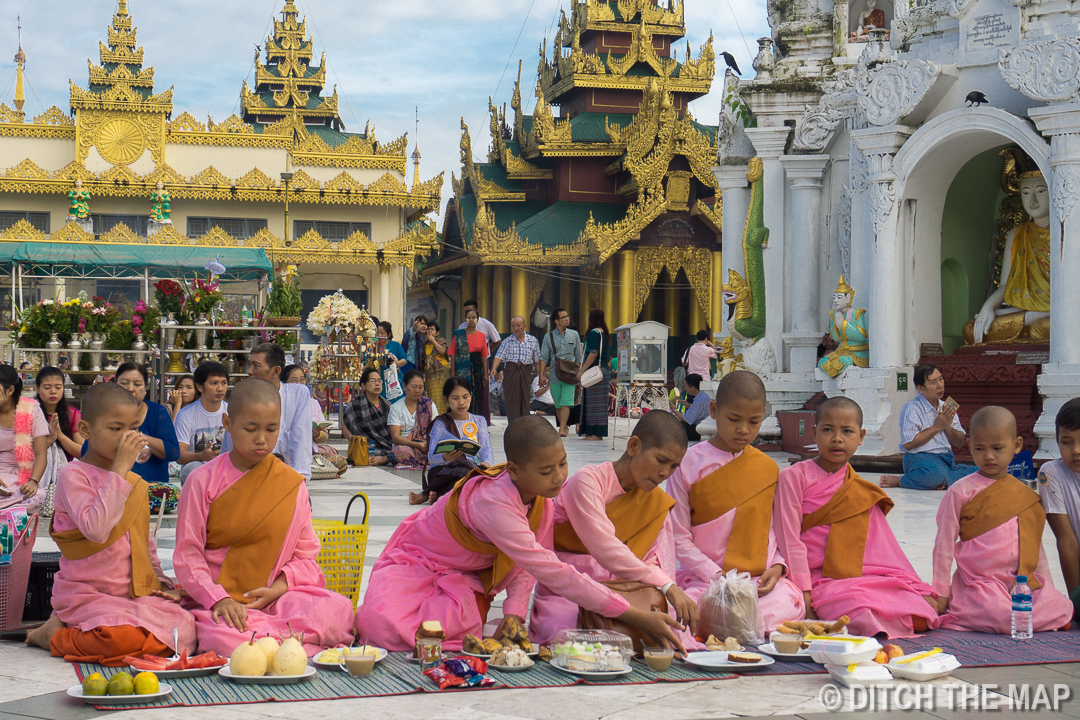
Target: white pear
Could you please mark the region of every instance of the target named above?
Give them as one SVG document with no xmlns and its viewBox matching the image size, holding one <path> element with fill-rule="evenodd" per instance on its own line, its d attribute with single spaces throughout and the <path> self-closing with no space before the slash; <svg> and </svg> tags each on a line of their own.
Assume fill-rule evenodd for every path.
<svg viewBox="0 0 1080 720">
<path fill-rule="evenodd" d="M 229 665 L 232 674 L 240 676 L 263 676 L 267 673 L 268 665 L 266 656 L 261 648 L 250 640 L 242 643 L 232 652 Z"/>
<path fill-rule="evenodd" d="M 271 668 L 276 653 L 279 648 L 278 640 L 268 635 L 255 642 L 256 646 L 265 654 L 267 663 L 267 668 Z"/>
<path fill-rule="evenodd" d="M 308 658 L 301 643 L 295 638 L 290 637 L 283 641 L 274 656 L 272 667 L 273 673 L 278 676 L 290 676 L 302 674 L 305 670 Z"/>
</svg>

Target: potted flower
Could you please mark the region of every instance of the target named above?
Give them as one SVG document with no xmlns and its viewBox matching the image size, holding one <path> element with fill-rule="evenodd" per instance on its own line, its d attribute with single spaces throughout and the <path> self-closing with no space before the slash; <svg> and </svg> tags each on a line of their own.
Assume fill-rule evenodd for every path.
<svg viewBox="0 0 1080 720">
<path fill-rule="evenodd" d="M 188 290 L 186 295 L 183 299 L 183 311 L 197 316 L 209 314 L 223 299 L 219 284 L 214 277 L 210 276 L 207 280 L 199 278 L 188 284 Z"/>
<path fill-rule="evenodd" d="M 277 327 L 294 327 L 300 324 L 302 309 L 302 302 L 299 284 L 300 275 L 295 264 L 275 269 L 275 281 L 271 288 L 266 309 L 267 324 Z"/>
</svg>

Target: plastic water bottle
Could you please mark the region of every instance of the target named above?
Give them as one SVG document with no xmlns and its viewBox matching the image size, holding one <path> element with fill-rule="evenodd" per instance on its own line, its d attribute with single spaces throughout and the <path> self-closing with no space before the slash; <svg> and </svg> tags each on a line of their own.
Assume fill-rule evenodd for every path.
<svg viewBox="0 0 1080 720">
<path fill-rule="evenodd" d="M 245 328 L 250 325 L 252 318 L 252 314 L 247 305 L 244 304 L 241 311 L 241 316 L 242 324 Z"/>
<path fill-rule="evenodd" d="M 1027 576 L 1019 575 L 1012 590 L 1011 635 L 1013 639 L 1027 640 L 1033 638 L 1032 611 L 1032 593 L 1027 583 Z"/>
</svg>

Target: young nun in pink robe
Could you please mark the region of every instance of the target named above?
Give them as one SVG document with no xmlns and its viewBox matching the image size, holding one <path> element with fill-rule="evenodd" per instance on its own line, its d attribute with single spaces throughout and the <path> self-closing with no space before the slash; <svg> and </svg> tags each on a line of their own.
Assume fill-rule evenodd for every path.
<svg viewBox="0 0 1080 720">
<path fill-rule="evenodd" d="M 1008 474 L 1009 463 L 1022 446 L 1011 411 L 990 405 L 977 411 L 971 421 L 971 451 L 980 471 L 957 481 L 945 492 L 937 516 L 938 531 L 933 553 L 934 585 L 942 611 L 937 627 L 1004 634 L 1011 634 L 1011 592 L 1017 575 L 1026 575 L 1033 599 L 1032 627 L 1035 632 L 1067 629 L 1073 614 L 1072 602 L 1054 587 L 1042 542 L 1045 516 L 1038 494 Z M 956 572 L 951 571 L 955 559 Z"/>
<path fill-rule="evenodd" d="M 703 649 L 690 632 L 697 624 L 697 604 L 674 583 L 675 552 L 670 511 L 674 501 L 658 487 L 676 469 L 686 450 L 686 435 L 680 422 L 670 413 L 648 413 L 638 423 L 620 460 L 582 468 L 570 478 L 553 504 L 555 511 L 555 547 L 558 558 L 596 581 L 635 581 L 658 588 L 669 601 L 669 610 L 687 629 L 678 634 L 687 650 Z M 536 642 L 550 641 L 559 630 L 578 627 L 579 606 L 538 582 L 529 633 Z"/>
<path fill-rule="evenodd" d="M 680 586 L 697 602 L 709 588 L 712 578 L 723 571 L 727 552 L 739 507 L 733 507 L 714 520 L 694 525 L 691 513 L 691 490 L 699 482 L 748 452 L 758 452 L 751 447 L 736 454 L 717 448 L 710 442 L 702 442 L 689 449 L 679 468 L 668 482 L 668 492 L 677 501 L 672 513 L 678 570 L 677 579 Z M 767 629 L 772 630 L 785 621 L 802 619 L 806 614 L 802 593 L 788 577 L 778 577 L 771 591 L 758 597 L 759 607 Z M 780 567 L 780 573 L 785 572 L 785 560 L 779 552 L 770 505 L 770 517 L 764 568 Z M 761 585 L 762 575 L 752 576 L 755 583 Z M 727 482 L 738 483 L 738 477 L 733 475 Z"/>
<path fill-rule="evenodd" d="M 325 648 L 352 643 L 353 606 L 348 598 L 326 589 L 323 574 L 316 561 L 321 545 L 312 528 L 310 500 L 303 477 L 273 456 L 280 402 L 276 389 L 266 381 L 248 378 L 234 388 L 224 423 L 233 438 L 234 447 L 190 474 L 180 501 L 174 562 L 179 580 L 191 597 L 186 603 L 198 622 L 199 649 L 227 656 L 253 632 L 277 638 L 281 632 L 303 633 L 305 649 L 309 656 Z M 258 512 L 261 520 L 248 535 L 264 537 L 258 547 L 214 543 L 214 503 L 236 497 L 229 514 L 234 516 L 246 507 Z M 231 551 L 248 551 L 242 567 L 236 568 L 237 576 L 251 578 L 237 585 L 230 572 L 223 573 Z M 265 562 L 265 566 L 251 574 L 249 558 Z M 248 483 L 257 483 L 243 496 L 226 496 L 245 489 Z"/>
<path fill-rule="evenodd" d="M 557 430 L 543 418 L 529 416 L 518 419 L 508 428 L 503 441 L 509 465 L 471 474 L 434 505 L 410 516 L 398 527 L 372 570 L 364 602 L 356 616 L 357 634 L 364 642 L 393 650 L 413 649 L 415 632 L 423 621 L 440 621 L 445 634 L 444 648 L 457 652 L 468 632 L 480 637 L 492 599 L 505 589 L 502 615 L 524 621 L 532 588 L 537 581 L 583 607 L 607 617 L 620 617 L 681 650 L 669 625 L 680 627 L 666 614 L 635 611 L 626 600 L 560 560 L 552 550 L 554 514 L 547 499 L 557 496 L 566 477 L 566 457 Z M 499 639 L 504 631 L 501 625 L 494 635 Z"/>
<path fill-rule="evenodd" d="M 846 614 L 850 619 L 849 632 L 859 635 L 887 634 L 891 638 L 911 637 L 932 625 L 937 615 L 929 602 L 937 600 L 930 586 L 920 580 L 898 544 L 882 509 L 891 509 L 893 503 L 882 490 L 859 477 L 847 463 L 864 438 L 861 408 L 847 397 L 835 397 L 818 406 L 815 434 L 820 456 L 780 471 L 774 511 L 779 547 L 787 561 L 793 582 L 808 596 L 815 617 L 833 621 Z"/>
</svg>

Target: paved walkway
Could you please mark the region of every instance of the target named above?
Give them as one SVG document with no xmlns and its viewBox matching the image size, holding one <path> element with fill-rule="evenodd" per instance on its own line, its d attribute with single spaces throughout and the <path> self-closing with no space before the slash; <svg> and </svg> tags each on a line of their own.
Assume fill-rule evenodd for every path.
<svg viewBox="0 0 1080 720">
<path fill-rule="evenodd" d="M 256 718 L 319 719 L 398 718 L 405 720 L 568 720 L 671 720 L 731 717 L 822 718 L 825 711 L 817 697 L 829 676 L 800 676 L 746 677 L 718 682 L 449 693 L 316 702 L 270 703 L 216 707 L 125 711 L 123 720 L 252 720 Z M 43 718 L 56 720 L 97 717 L 107 715 L 69 699 L 63 692 L 77 681 L 69 664 L 16 642 L 0 642 L 0 720 Z M 341 480 L 311 482 L 310 489 L 315 517 L 340 519 L 353 492 L 365 491 L 372 502 L 366 564 L 369 569 L 399 523 L 417 508 L 408 505 L 407 494 L 419 486 L 419 473 L 390 471 L 377 468 L 351 468 Z M 954 704 L 959 703 L 959 692 L 946 689 L 950 685 L 978 694 L 971 685 L 1037 683 L 1067 685 L 1071 696 L 1062 706 L 1062 717 L 1080 717 L 1080 663 L 1075 664 L 958 670 L 953 677 L 936 681 L 935 709 L 929 712 L 872 711 L 840 714 L 845 717 L 967 718 L 983 713 L 973 710 L 947 710 L 951 693 Z M 888 518 L 906 553 L 924 580 L 931 577 L 935 516 L 941 493 L 897 489 L 888 491 L 897 504 Z M 571 436 L 566 442 L 571 472 L 585 465 L 618 458 L 625 439 L 616 440 L 620 451 L 611 451 L 611 443 L 585 442 Z M 168 521 L 157 539 L 165 568 L 171 570 L 175 533 Z M 1060 713 L 1003 709 L 990 713 L 992 718 L 1047 717 Z M 1059 587 L 1063 587 L 1053 538 L 1048 529 L 1043 541 Z M 505 420 L 496 417 L 491 437 L 497 458 L 502 458 L 501 446 Z M 987 691 L 989 701 L 1008 709 L 1008 698 Z M 47 535 L 37 540 L 38 551 L 55 547 Z M 778 461 L 786 464 L 786 456 L 776 455 Z"/>
</svg>

